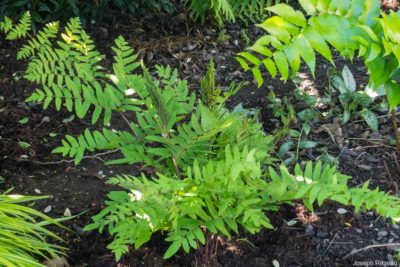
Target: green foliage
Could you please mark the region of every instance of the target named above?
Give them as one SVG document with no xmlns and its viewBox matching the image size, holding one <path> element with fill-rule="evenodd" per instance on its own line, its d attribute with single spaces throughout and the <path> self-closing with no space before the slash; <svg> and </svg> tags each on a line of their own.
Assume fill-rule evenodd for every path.
<svg viewBox="0 0 400 267">
<path fill-rule="evenodd" d="M 322 205 L 326 200 L 333 200 L 343 204 L 354 206 L 356 211 L 360 209 L 375 209 L 380 215 L 400 221 L 400 200 L 376 189 L 372 191 L 368 189 L 368 182 L 360 188 L 348 188 L 347 183 L 349 177 L 339 173 L 331 166 L 322 166 L 321 161 L 313 165 L 309 161 L 303 172 L 298 164 L 293 176 L 283 164 L 279 174 L 271 166 L 266 174 L 262 168 L 265 155 L 256 149 L 249 151 L 246 147 L 241 150 L 234 146 L 233 152 L 228 144 L 225 148 L 225 157 L 220 160 L 209 160 L 205 165 L 200 165 L 195 161 L 192 167 L 188 168 L 186 174 L 180 177 L 172 177 L 158 174 L 150 179 L 143 175 L 139 177 L 123 176 L 110 179 L 109 183 L 119 185 L 129 190 L 111 192 L 105 209 L 93 218 L 94 222 L 86 229 L 107 229 L 116 237 L 109 246 L 116 254 L 117 260 L 128 251 L 128 244 L 134 244 L 136 250 L 150 240 L 153 233 L 163 231 L 169 232 L 166 240 L 171 244 L 163 257 L 169 258 L 182 248 L 185 252 L 189 252 L 191 248 L 196 249 L 206 242 L 204 230 L 230 238 L 232 232 L 237 234 L 240 226 L 251 233 L 257 233 L 263 228 L 273 228 L 265 212 L 276 211 L 282 203 L 291 203 L 296 200 L 302 200 L 307 207 L 312 210 L 314 204 Z"/>
<path fill-rule="evenodd" d="M 174 2 L 170 0 L 92 0 L 88 1 L 80 0 L 63 0 L 59 1 L 29 0 L 21 0 L 17 1 L 9 0 L 3 0 L 0 9 L 0 18 L 7 16 L 17 20 L 28 11 L 32 14 L 33 26 L 35 29 L 37 24 L 45 24 L 52 21 L 59 20 L 66 22 L 72 17 L 79 17 L 85 21 L 100 18 L 104 16 L 107 10 L 114 9 L 120 10 L 126 12 L 135 12 L 140 8 L 147 7 L 153 10 L 171 12 L 175 11 Z M 263 18 L 264 8 L 273 4 L 281 2 L 280 0 L 205 0 L 183 0 L 177 1 L 185 5 L 194 20 L 204 22 L 209 14 L 221 27 L 224 22 L 233 22 L 239 19 L 246 21 Z"/>
<path fill-rule="evenodd" d="M 320 206 L 327 200 L 332 200 L 342 204 L 354 206 L 356 213 L 361 209 L 374 209 L 378 214 L 387 218 L 391 218 L 395 222 L 400 221 L 400 199 L 383 192 L 378 189 L 372 190 L 369 189 L 369 182 L 367 182 L 361 187 L 349 188 L 346 183 L 350 177 L 337 172 L 335 168 L 329 165 L 323 166 L 320 161 L 313 165 L 310 161 L 305 166 L 304 172 L 299 165 L 295 165 L 294 175 L 291 175 L 285 166 L 281 165 L 279 175 L 273 168 L 269 168 L 271 182 L 266 190 L 270 194 L 274 200 L 279 201 L 302 199 L 304 203 L 309 209 L 313 210 L 313 204 L 316 203 Z"/>
<path fill-rule="evenodd" d="M 400 93 L 399 86 L 394 80 L 398 74 L 397 70 L 400 62 L 399 43 L 398 36 L 400 21 L 397 13 L 392 12 L 388 15 L 380 12 L 380 0 L 369 0 L 365 1 L 355 0 L 328 1 L 322 0 L 314 1 L 308 0 L 298 1 L 306 13 L 293 9 L 290 5 L 280 4 L 268 8 L 268 10 L 276 15 L 272 16 L 259 25 L 268 33 L 263 36 L 252 46 L 247 51 L 239 53 L 237 59 L 244 69 L 252 71 L 260 87 L 263 82 L 261 67 L 265 67 L 273 78 L 280 72 L 283 81 L 295 77 L 299 70 L 301 61 L 305 62 L 314 76 L 317 53 L 333 63 L 331 46 L 344 57 L 352 60 L 357 51 L 358 57 L 362 58 L 370 74 L 369 86 L 376 89 L 383 85 L 386 89 L 391 109 L 400 103 Z"/>
<path fill-rule="evenodd" d="M 264 12 L 264 8 L 273 4 L 281 2 L 280 0 L 212 0 L 182 0 L 188 8 L 190 13 L 194 20 L 200 20 L 203 24 L 206 18 L 209 13 L 221 28 L 224 22 L 234 22 L 238 19 L 246 21 L 258 19 L 262 18 Z"/>
<path fill-rule="evenodd" d="M 209 67 L 205 75 L 201 78 L 200 83 L 200 98 L 203 104 L 205 104 L 210 110 L 217 111 L 223 109 L 225 104 L 226 100 L 233 95 L 245 85 L 243 84 L 236 85 L 232 82 L 230 86 L 225 92 L 222 92 L 221 88 L 215 84 L 215 74 L 214 63 L 213 59 L 211 59 Z"/>
<path fill-rule="evenodd" d="M 372 110 L 371 105 L 374 101 L 374 98 L 364 91 L 357 91 L 357 88 L 355 80 L 351 72 L 347 66 L 344 67 L 341 73 L 331 71 L 329 75 L 330 88 L 339 92 L 339 101 L 340 101 L 343 113 L 343 117 L 342 121 L 346 123 L 353 117 L 357 115 L 361 116 L 363 119 L 372 130 L 377 131 L 378 129 L 378 120 L 376 115 Z"/>
<path fill-rule="evenodd" d="M 302 199 L 311 210 L 315 202 L 321 204 L 328 199 L 352 205 L 356 208 L 375 209 L 380 215 L 400 221 L 400 200 L 381 192 L 368 190 L 368 184 L 354 189 L 347 187 L 347 177 L 336 172 L 334 167 L 308 163 L 303 173 L 298 165 L 293 176 L 283 165 L 280 169 L 280 174 L 273 170 L 271 163 L 274 137 L 265 134 L 257 118 L 257 112 L 251 112 L 239 105 L 230 111 L 225 105 L 226 100 L 240 88 L 232 84 L 229 90 L 223 93 L 215 84 L 213 62 L 201 82 L 201 99 L 196 100 L 195 95 L 189 91 L 187 81 L 179 79 L 177 70 L 173 70 L 169 67 L 157 66 L 153 73 L 137 61 L 138 56 L 122 37 L 118 37 L 113 48 L 114 60 L 111 73 L 102 67 L 101 61 L 105 56 L 96 51 L 94 43 L 82 28 L 79 19 L 75 18 L 69 21 L 63 33 L 57 34 L 58 24 L 49 24 L 23 47 L 17 56 L 30 60 L 24 77 L 40 86 L 27 101 L 42 102 L 45 109 L 51 104 L 58 110 L 64 107 L 79 118 L 91 117 L 93 125 L 103 115 L 104 129 L 92 131 L 87 129 L 77 137 L 67 135 L 59 148 L 52 151 L 74 158 L 77 165 L 86 153 L 102 150 L 120 150 L 121 158 L 113 160 L 108 164 L 136 164 L 156 175 L 142 174 L 139 178 L 127 175 L 111 179 L 110 183 L 120 185 L 128 191 L 110 192 L 106 208 L 93 218 L 93 222 L 87 229 L 107 230 L 115 237 L 109 246 L 118 259 L 129 250 L 131 244 L 138 248 L 147 242 L 156 231 L 168 233 L 166 240 L 171 244 L 164 257 L 170 258 L 181 248 L 186 252 L 209 241 L 207 237 L 209 233 L 231 237 L 232 233 L 238 233 L 240 228 L 254 234 L 264 228 L 272 228 L 266 213 L 277 210 L 281 204 Z M 113 114 L 119 114 L 127 124 L 127 130 L 115 130 L 111 125 Z M 7 19 L 2 31 L 12 32 Z"/>
<path fill-rule="evenodd" d="M 7 16 L 15 19 L 19 18 L 28 11 L 31 13 L 33 21 L 33 27 L 37 24 L 44 24 L 56 20 L 67 21 L 72 17 L 78 16 L 87 20 L 99 18 L 103 16 L 108 9 L 113 8 L 124 11 L 134 12 L 140 7 L 148 7 L 159 11 L 164 10 L 170 12 L 174 11 L 174 7 L 169 0 L 56 0 L 47 1 L 43 0 L 20 0 L 16 1 L 12 0 L 3 0 L 0 6 L 0 18 Z"/>
<path fill-rule="evenodd" d="M 7 17 L 5 17 L 3 21 L 0 22 L 0 31 L 4 32 L 6 35 L 6 39 L 9 40 L 15 40 L 17 39 L 26 37 L 31 29 L 31 16 L 29 12 L 27 12 L 20 19 L 18 24 L 14 25 L 11 19 Z"/>
<path fill-rule="evenodd" d="M 35 197 L 15 195 L 11 195 L 7 192 L 0 195 L 0 265 L 12 267 L 22 266 L 31 267 L 45 267 L 39 263 L 39 259 L 51 259 L 57 256 L 57 254 L 63 254 L 64 248 L 54 245 L 49 244 L 47 238 L 52 238 L 61 241 L 59 237 L 44 227 L 45 225 L 54 224 L 59 225 L 56 221 L 41 213 L 31 208 L 21 205 L 21 203 L 31 202 L 43 199 L 43 197 Z"/>
<path fill-rule="evenodd" d="M 267 200 L 264 189 L 268 184 L 260 178 L 261 173 L 259 159 L 267 155 L 254 149 L 250 151 L 246 147 L 241 150 L 237 147 L 232 148 L 227 144 L 223 160 L 210 160 L 204 165 L 195 161 L 181 178 L 168 176 L 160 174 L 150 179 L 144 175 L 140 177 L 124 176 L 111 179 L 109 183 L 120 185 L 130 191 L 123 191 L 111 192 L 107 208 L 93 218 L 94 222 L 86 228 L 91 229 L 98 229 L 102 231 L 106 226 L 115 238 L 109 246 L 116 254 L 118 260 L 121 254 L 127 252 L 129 244 L 134 244 L 136 249 L 149 241 L 153 233 L 164 230 L 168 232 L 167 241 L 171 242 L 169 249 L 165 252 L 165 258 L 169 258 L 182 247 L 186 253 L 192 248 L 197 249 L 199 245 L 205 243 L 203 227 L 212 233 L 231 237 L 230 232 L 238 233 L 240 225 L 252 233 L 258 232 L 262 227 L 272 228 L 269 220 L 264 213 L 264 207 Z"/>
</svg>

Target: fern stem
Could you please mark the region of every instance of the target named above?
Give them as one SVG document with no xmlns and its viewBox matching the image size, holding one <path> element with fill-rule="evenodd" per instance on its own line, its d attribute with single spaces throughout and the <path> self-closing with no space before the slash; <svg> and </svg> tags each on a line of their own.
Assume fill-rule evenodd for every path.
<svg viewBox="0 0 400 267">
<path fill-rule="evenodd" d="M 392 110 L 391 113 L 392 123 L 395 137 L 396 141 L 396 145 L 399 152 L 400 152 L 400 134 L 398 129 L 398 125 L 397 118 L 395 110 Z"/>
<path fill-rule="evenodd" d="M 177 159 L 175 156 L 172 156 L 172 160 L 174 165 L 176 174 L 180 179 L 181 175 Z M 171 138 L 169 134 L 169 133 L 165 135 L 168 141 L 169 140 L 170 142 Z"/>
<path fill-rule="evenodd" d="M 139 138 L 137 139 L 141 140 L 143 139 L 139 137 L 134 130 L 134 129 L 131 125 L 129 121 L 126 117 L 122 112 L 119 112 L 119 113 L 123 119 L 127 124 L 136 138 Z"/>
</svg>

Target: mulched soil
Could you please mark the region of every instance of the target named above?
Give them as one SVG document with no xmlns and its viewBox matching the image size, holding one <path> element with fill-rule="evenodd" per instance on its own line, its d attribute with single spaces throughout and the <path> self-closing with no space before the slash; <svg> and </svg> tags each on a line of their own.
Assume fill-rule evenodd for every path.
<svg viewBox="0 0 400 267">
<path fill-rule="evenodd" d="M 90 217 L 99 212 L 103 206 L 107 192 L 116 188 L 104 183 L 105 179 L 119 173 L 138 173 L 137 166 L 106 167 L 101 160 L 107 160 L 111 155 L 85 159 L 79 167 L 50 153 L 65 134 L 77 134 L 87 127 L 92 127 L 89 122 L 76 120 L 64 121 L 71 114 L 56 111 L 51 107 L 44 112 L 39 106 L 23 102 L 35 87 L 20 78 L 27 64 L 15 60 L 16 51 L 20 45 L 0 39 L 0 175 L 6 181 L 3 187 L 14 187 L 15 193 L 36 195 L 40 194 L 52 196 L 47 200 L 36 203 L 35 207 L 42 211 L 51 204 L 50 216 L 61 217 L 67 207 L 74 215 L 84 212 L 81 216 L 65 223 L 73 232 L 55 229 L 66 241 L 65 245 L 69 248 L 68 259 L 71 266 L 195 266 L 195 255 L 179 253 L 172 260 L 164 261 L 162 257 L 167 245 L 161 236 L 157 236 L 145 247 L 127 254 L 119 264 L 115 263 L 113 255 L 105 248 L 112 238 L 105 233 L 83 232 L 82 228 L 90 222 Z M 241 235 L 229 240 L 220 239 L 218 252 L 213 261 L 214 266 L 271 266 L 274 260 L 279 262 L 281 266 L 351 266 L 360 261 L 365 262 L 370 261 L 379 266 L 375 261 L 391 261 L 395 253 L 393 247 L 387 246 L 366 250 L 347 256 L 351 251 L 371 245 L 400 242 L 400 227 L 378 217 L 373 212 L 354 214 L 349 207 L 346 214 L 338 214 L 339 205 L 328 203 L 311 214 L 299 204 L 283 207 L 278 213 L 270 215 L 276 230 L 262 231 L 256 235 Z M 191 89 L 195 91 L 211 57 L 216 61 L 218 83 L 225 87 L 231 82 L 247 80 L 251 83 L 232 99 L 231 106 L 241 103 L 246 107 L 260 108 L 266 132 L 273 132 L 275 122 L 266 106 L 268 93 L 272 88 L 278 97 L 286 96 L 299 111 L 302 103 L 296 103 L 293 94 L 294 84 L 267 78 L 263 88 L 257 89 L 250 75 L 243 73 L 232 56 L 246 47 L 240 31 L 242 25 L 228 25 L 224 31 L 231 37 L 227 40 L 221 40 L 221 34 L 211 27 L 194 26 L 186 21 L 183 14 L 177 13 L 173 15 L 153 14 L 147 12 L 136 16 L 122 15 L 88 26 L 88 31 L 93 37 L 100 51 L 110 56 L 112 40 L 119 35 L 123 35 L 139 53 L 149 67 L 159 64 L 170 65 L 179 69 L 181 77 L 188 78 Z M 356 186 L 370 179 L 371 184 L 398 194 L 400 182 L 400 168 L 395 150 L 387 144 L 392 134 L 389 117 L 381 117 L 380 122 L 380 131 L 374 134 L 361 120 L 341 125 L 344 147 L 336 145 L 329 133 L 317 131 L 308 138 L 328 148 L 330 154 L 339 157 L 341 171 L 354 177 L 351 183 Z M 304 89 L 321 94 L 326 91 L 328 63 L 320 62 L 315 80 L 307 79 Z M 339 60 L 337 65 L 340 69 L 345 63 L 352 69 L 358 84 L 365 86 L 367 82 L 365 71 L 359 62 L 350 63 Z M 315 147 L 302 152 L 301 159 L 315 159 L 319 152 Z M 247 34 L 253 40 L 260 34 L 260 30 L 250 26 Z M 23 149 L 18 145 L 20 141 L 29 142 L 30 148 Z M 330 121 L 313 125 L 313 130 L 321 128 L 323 124 L 336 122 Z M 287 222 L 297 218 L 299 222 L 289 227 Z M 25 117 L 30 119 L 26 125 L 17 122 Z M 116 119 L 114 127 L 118 127 L 120 122 Z M 304 75 L 312 76 L 304 69 Z M 370 139 L 382 140 L 371 143 Z"/>
</svg>

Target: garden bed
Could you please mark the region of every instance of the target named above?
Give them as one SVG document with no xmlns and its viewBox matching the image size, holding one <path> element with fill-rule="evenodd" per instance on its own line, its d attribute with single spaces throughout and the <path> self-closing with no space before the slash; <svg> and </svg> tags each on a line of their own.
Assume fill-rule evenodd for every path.
<svg viewBox="0 0 400 267">
<path fill-rule="evenodd" d="M 0 114 L 0 175 L 6 180 L 5 184 L 14 188 L 15 193 L 35 195 L 50 195 L 49 199 L 37 203 L 36 207 L 54 217 L 62 217 L 68 208 L 73 215 L 83 214 L 65 223 L 73 232 L 55 229 L 66 241 L 65 245 L 69 248 L 68 261 L 72 266 L 115 266 L 114 256 L 106 248 L 112 237 L 94 232 L 83 232 L 82 228 L 90 222 L 90 218 L 103 208 L 107 192 L 114 188 L 104 183 L 107 178 L 120 173 L 138 174 L 138 166 L 121 166 L 105 167 L 102 161 L 112 158 L 113 154 L 87 156 L 79 166 L 50 154 L 66 133 L 77 134 L 91 124 L 81 120 L 70 120 L 70 114 L 56 112 L 51 107 L 44 112 L 39 106 L 23 102 L 35 87 L 20 78 L 26 65 L 14 58 L 20 45 L 0 39 L 0 85 L 1 91 Z M 271 266 L 274 260 L 282 266 L 351 266 L 358 261 L 391 261 L 395 254 L 395 246 L 388 245 L 359 251 L 351 255 L 356 250 L 372 245 L 400 242 L 400 228 L 371 213 L 354 214 L 351 209 L 335 204 L 326 204 L 312 214 L 304 211 L 299 203 L 296 207 L 285 206 L 277 213 L 271 215 L 275 230 L 264 230 L 256 235 L 241 235 L 230 240 L 220 239 L 218 252 L 213 259 L 213 266 Z M 146 13 L 141 19 L 127 14 L 114 16 L 114 20 L 89 25 L 89 30 L 101 52 L 108 54 L 114 38 L 122 34 L 142 57 L 148 67 L 158 64 L 169 65 L 178 69 L 182 78 L 188 78 L 192 90 L 197 91 L 200 77 L 204 74 L 211 56 L 215 59 L 217 82 L 223 86 L 228 86 L 231 81 L 252 80 L 250 76 L 243 72 L 233 56 L 245 48 L 245 33 L 241 32 L 241 25 L 227 25 L 224 35 L 212 28 L 196 26 L 187 23 L 182 14 L 167 15 Z M 381 114 L 379 132 L 372 132 L 363 121 L 355 121 L 340 126 L 345 149 L 339 147 L 328 131 L 321 130 L 323 125 L 337 123 L 333 121 L 322 122 L 313 126 L 312 133 L 308 138 L 318 143 L 319 148 L 326 147 L 330 154 L 339 158 L 341 172 L 353 176 L 352 185 L 358 185 L 370 179 L 373 187 L 378 186 L 395 194 L 399 194 L 400 170 L 396 150 L 385 142 L 392 133 L 390 118 Z M 296 101 L 293 95 L 294 84 L 282 82 L 276 79 L 266 79 L 265 87 L 258 89 L 253 81 L 239 92 L 230 103 L 232 107 L 240 103 L 249 108 L 261 108 L 261 118 L 266 132 L 273 132 L 276 122 L 267 108 L 269 92 L 272 88 L 278 97 L 286 97 L 299 111 L 302 104 Z M 163 254 L 168 245 L 158 235 L 145 247 L 125 255 L 118 266 L 186 266 L 195 265 L 195 255 L 179 253 L 169 261 L 163 260 Z M 328 85 L 327 71 L 329 64 L 321 62 L 315 79 L 305 78 L 304 89 L 322 94 Z M 358 62 L 351 63 L 338 60 L 337 68 L 347 64 L 355 76 L 357 83 L 365 86 L 368 79 L 362 64 Z M 317 148 L 302 150 L 301 159 L 315 159 L 318 155 Z M 252 26 L 246 34 L 252 41 L 260 32 Z M 30 146 L 22 149 L 19 142 L 27 142 Z M 338 208 L 345 208 L 347 212 L 343 215 L 338 212 Z M 287 222 L 297 218 L 299 222 L 293 225 Z M 117 120 L 112 126 L 118 128 L 122 125 Z M 312 77 L 304 68 L 304 77 Z"/>
</svg>

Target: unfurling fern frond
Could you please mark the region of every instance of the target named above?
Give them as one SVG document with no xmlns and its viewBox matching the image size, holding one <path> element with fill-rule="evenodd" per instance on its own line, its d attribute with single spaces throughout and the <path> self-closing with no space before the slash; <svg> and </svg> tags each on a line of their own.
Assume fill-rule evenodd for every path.
<svg viewBox="0 0 400 267">
<path fill-rule="evenodd" d="M 211 109 L 214 110 L 217 108 L 217 104 L 218 104 L 221 93 L 221 89 L 215 85 L 215 73 L 214 62 L 212 58 L 210 61 L 209 69 L 208 67 L 206 74 L 201 78 L 200 83 L 200 89 L 201 99 L 203 103 Z"/>
</svg>

